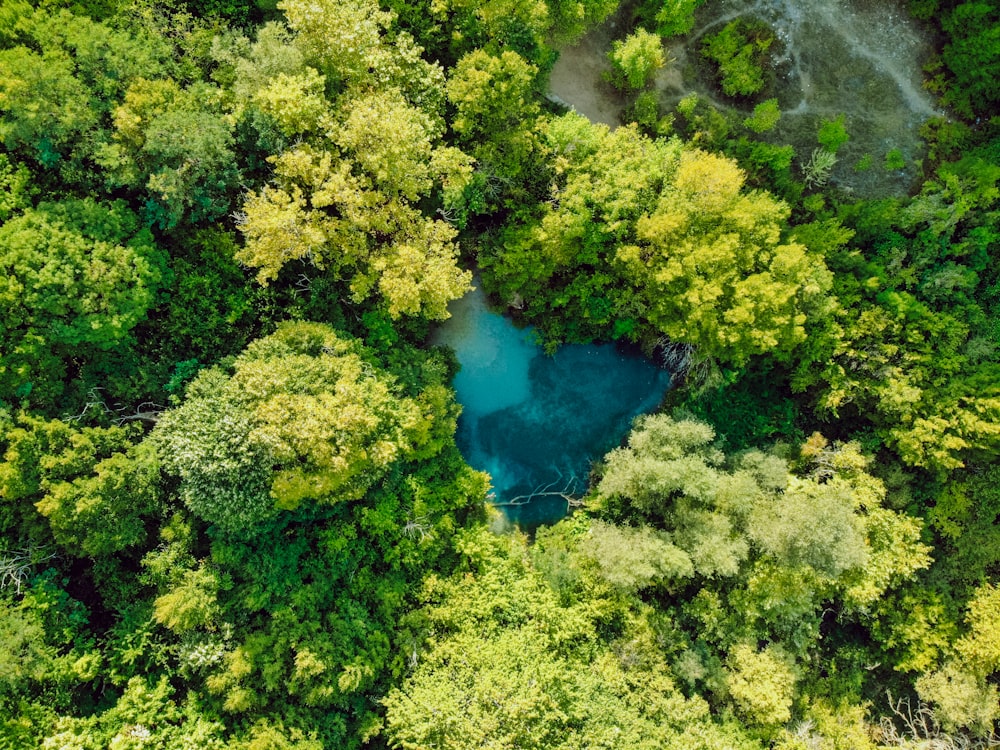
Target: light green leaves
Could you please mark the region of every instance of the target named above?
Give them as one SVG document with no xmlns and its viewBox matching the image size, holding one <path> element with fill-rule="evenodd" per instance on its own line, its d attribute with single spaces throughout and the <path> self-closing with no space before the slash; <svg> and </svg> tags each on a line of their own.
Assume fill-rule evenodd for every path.
<svg viewBox="0 0 1000 750">
<path fill-rule="evenodd" d="M 611 81 L 620 88 L 637 90 L 649 86 L 656 71 L 665 65 L 666 59 L 661 40 L 658 35 L 640 29 L 622 40 L 615 41 L 608 56 L 612 66 Z"/>
<path fill-rule="evenodd" d="M 700 358 L 742 365 L 755 355 L 770 352 L 786 353 L 805 340 L 807 320 L 829 314 L 827 296 L 833 280 L 819 253 L 782 236 L 790 208 L 766 193 L 744 191 L 745 173 L 731 159 L 682 146 L 678 141 L 651 141 L 628 126 L 612 133 L 573 114 L 548 122 L 547 135 L 555 176 L 550 188 L 551 200 L 540 208 L 537 219 L 509 226 L 500 246 L 479 255 L 488 281 L 497 285 L 503 299 L 524 299 L 524 312 L 546 337 L 558 341 L 610 336 L 621 330 L 650 345 L 662 336 L 694 346 Z"/>
<path fill-rule="evenodd" d="M 398 395 L 392 379 L 364 360 L 361 346 L 338 337 L 331 328 L 317 324 L 297 323 L 283 325 L 274 335 L 255 342 L 235 361 L 231 377 L 219 369 L 205 371 L 190 385 L 184 405 L 163 415 L 152 437 L 167 470 L 181 478 L 180 493 L 186 504 L 199 516 L 231 532 L 253 535 L 254 526 L 280 509 L 293 509 L 306 500 L 328 503 L 359 499 L 397 461 L 410 455 L 432 437 L 420 403 Z"/>
</svg>

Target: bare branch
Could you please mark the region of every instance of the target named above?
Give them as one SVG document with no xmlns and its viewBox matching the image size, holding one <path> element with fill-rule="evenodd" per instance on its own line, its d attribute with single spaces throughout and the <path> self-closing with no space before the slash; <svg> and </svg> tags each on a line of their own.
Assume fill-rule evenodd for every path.
<svg viewBox="0 0 1000 750">
<path fill-rule="evenodd" d="M 88 393 L 88 399 L 80 413 L 72 416 L 64 416 L 63 421 L 68 422 L 79 422 L 90 413 L 96 411 L 104 415 L 110 414 L 112 411 L 107 405 L 100 393 L 98 392 L 104 389 L 97 387 L 93 387 Z"/>
<path fill-rule="evenodd" d="M 64 416 L 63 421 L 71 423 L 79 423 L 89 414 L 96 412 L 102 416 L 109 416 L 114 415 L 111 420 L 118 426 L 130 421 L 141 421 L 157 422 L 159 415 L 168 407 L 152 402 L 143 402 L 134 407 L 129 414 L 130 406 L 118 404 L 110 408 L 100 393 L 103 389 L 95 386 L 88 392 L 88 400 L 81 411 L 77 414 L 70 416 Z"/>
<path fill-rule="evenodd" d="M 677 377 L 684 377 L 689 371 L 693 363 L 695 349 L 693 345 L 685 343 L 673 341 L 664 336 L 660 338 L 655 347 L 658 361 L 661 367 Z"/>
<path fill-rule="evenodd" d="M 894 700 L 892 694 L 887 692 L 887 696 L 891 710 L 895 717 L 887 716 L 880 717 L 878 729 L 880 735 L 879 739 L 885 746 L 906 749 L 918 747 L 922 750 L 983 750 L 1000 747 L 1000 738 L 993 732 L 989 736 L 975 738 L 961 732 L 946 732 L 935 717 L 933 709 L 922 701 L 918 701 L 915 707 L 911 705 L 909 698 Z M 897 726 L 897 722 L 902 724 L 902 730 Z"/>
<path fill-rule="evenodd" d="M 16 550 L 0 551 L 0 590 L 4 590 L 11 586 L 15 589 L 16 594 L 20 595 L 23 585 L 34 572 L 34 567 L 55 558 L 56 554 L 39 547 L 29 547 Z"/>
<path fill-rule="evenodd" d="M 168 407 L 151 402 L 144 402 L 135 407 L 133 413 L 127 414 L 121 413 L 126 411 L 128 407 L 122 407 L 114 411 L 119 415 L 114 418 L 115 425 L 120 425 L 130 421 L 142 421 L 157 422 L 160 414 Z"/>
<path fill-rule="evenodd" d="M 423 541 L 429 533 L 429 522 L 426 514 L 415 518 L 411 515 L 408 520 L 403 529 L 404 535 L 410 538 L 414 538 L 419 536 L 420 541 Z"/>
<path fill-rule="evenodd" d="M 557 478 L 549 484 L 540 485 L 530 492 L 499 502 L 494 499 L 490 500 L 491 504 L 500 507 L 513 507 L 527 504 L 538 498 L 549 497 L 557 497 L 563 499 L 569 507 L 581 507 L 583 503 L 582 496 L 576 494 L 578 480 L 574 473 L 563 483 L 563 474 L 557 470 Z M 562 488 L 556 488 L 562 483 Z"/>
</svg>

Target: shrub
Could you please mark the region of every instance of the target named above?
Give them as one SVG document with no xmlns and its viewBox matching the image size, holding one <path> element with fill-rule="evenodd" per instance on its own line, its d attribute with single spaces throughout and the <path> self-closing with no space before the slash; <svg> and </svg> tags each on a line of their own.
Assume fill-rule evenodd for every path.
<svg viewBox="0 0 1000 750">
<path fill-rule="evenodd" d="M 702 49 L 703 55 L 717 64 L 722 91 L 728 96 L 750 96 L 764 90 L 766 83 L 766 69 L 769 59 L 769 52 L 776 37 L 772 29 L 761 21 L 738 19 L 727 24 L 720 32 L 705 39 Z"/>
</svg>

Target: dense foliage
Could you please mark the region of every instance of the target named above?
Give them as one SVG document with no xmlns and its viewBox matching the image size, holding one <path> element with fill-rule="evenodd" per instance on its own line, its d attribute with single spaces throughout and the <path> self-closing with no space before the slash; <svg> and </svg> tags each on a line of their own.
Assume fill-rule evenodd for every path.
<svg viewBox="0 0 1000 750">
<path fill-rule="evenodd" d="M 773 32 L 761 23 L 722 22 L 699 42 L 704 64 L 717 67 L 722 109 L 693 94 L 663 111 L 652 79 L 668 60 L 661 38 L 690 32 L 700 0 L 648 0 L 619 8 L 615 0 L 84 0 L 78 3 L 0 0 L 0 747 L 65 749 L 630 748 L 824 750 L 992 746 L 1000 714 L 1000 274 L 1000 11 L 995 0 L 911 0 L 910 10 L 939 36 L 925 74 L 942 110 L 922 128 L 927 151 L 913 193 L 862 200 L 828 181 L 850 128 L 835 112 L 820 123 L 811 158 L 779 142 Z M 428 331 L 469 288 L 474 265 L 494 302 L 535 329 L 545 345 L 615 339 L 636 345 L 671 369 L 678 384 L 660 413 L 638 419 L 626 441 L 596 465 L 580 511 L 531 537 L 491 532 L 489 477 L 468 467 L 455 445 L 454 355 L 427 344 Z M 616 130 L 563 111 L 543 96 L 559 48 L 616 13 L 609 77 L 629 106 Z"/>
</svg>

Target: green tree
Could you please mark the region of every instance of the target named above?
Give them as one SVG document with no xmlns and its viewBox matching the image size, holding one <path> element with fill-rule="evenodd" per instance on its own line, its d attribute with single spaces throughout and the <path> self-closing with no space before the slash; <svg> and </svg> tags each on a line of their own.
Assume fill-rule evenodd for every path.
<svg viewBox="0 0 1000 750">
<path fill-rule="evenodd" d="M 845 124 L 845 116 L 841 114 L 835 118 L 822 120 L 818 132 L 817 139 L 821 146 L 828 151 L 835 154 L 849 139 Z"/>
<path fill-rule="evenodd" d="M 571 44 L 578 40 L 588 29 L 601 23 L 618 8 L 618 2 L 614 0 L 547 0 L 551 23 L 551 34 L 556 44 L 563 45 Z"/>
<path fill-rule="evenodd" d="M 727 23 L 720 32 L 705 38 L 702 45 L 702 54 L 717 64 L 722 90 L 727 96 L 752 96 L 765 88 L 769 60 L 768 53 L 776 38 L 775 33 L 763 21 L 738 19 Z"/>
<path fill-rule="evenodd" d="M 771 731 L 789 720 L 796 680 L 821 647 L 821 627 L 826 607 L 836 607 L 842 617 L 867 626 L 881 598 L 929 564 L 928 547 L 921 542 L 919 521 L 884 508 L 885 487 L 868 472 L 868 462 L 854 444 L 832 447 L 815 438 L 802 449 L 801 477 L 780 454 L 752 451 L 726 456 L 713 444 L 714 432 L 706 423 L 659 414 L 638 419 L 626 445 L 607 454 L 590 507 L 592 512 L 621 526 L 642 524 L 666 543 L 685 553 L 693 568 L 683 586 L 666 587 L 680 600 L 667 609 L 691 644 L 675 668 L 717 700 L 730 702 L 749 721 Z M 607 563 L 598 562 L 596 570 L 615 570 L 622 555 L 617 546 L 592 544 L 588 535 L 577 534 L 565 555 L 568 561 L 592 547 L 589 557 L 607 553 Z M 649 560 L 629 566 L 635 580 L 651 580 L 657 553 L 650 550 Z M 772 643 L 763 653 L 753 644 Z M 623 536 L 636 535 L 627 529 L 619 532 Z M 756 687 L 773 679 L 767 689 Z"/>
<path fill-rule="evenodd" d="M 130 447 L 125 444 L 111 456 L 95 463 L 92 476 L 84 476 L 68 482 L 49 483 L 48 491 L 36 505 L 40 513 L 48 518 L 56 541 L 73 552 L 94 557 L 111 554 L 141 544 L 146 538 L 145 518 L 154 516 L 159 509 L 159 467 L 154 452 L 147 446 Z"/>
<path fill-rule="evenodd" d="M 763 133 L 771 130 L 778 124 L 781 114 L 777 98 L 772 98 L 755 105 L 752 115 L 744 120 L 743 124 L 755 133 Z"/>
<path fill-rule="evenodd" d="M 694 26 L 694 13 L 704 0 L 644 0 L 639 9 L 639 16 L 646 28 L 664 37 L 678 36 L 688 33 Z"/>
<path fill-rule="evenodd" d="M 8 151 L 22 156 L 44 167 L 56 167 L 60 162 L 76 158 L 79 140 L 96 125 L 96 113 L 91 109 L 89 92 L 86 86 L 73 75 L 73 61 L 69 55 L 61 51 L 39 54 L 22 46 L 0 50 L 0 101 L 2 108 L 0 119 L 0 139 Z"/>
<path fill-rule="evenodd" d="M 539 69 L 514 52 L 506 51 L 500 55 L 492 55 L 480 49 L 462 57 L 448 83 L 448 99 L 458 110 L 451 126 L 460 134 L 470 138 L 474 136 L 495 136 L 516 131 L 523 122 L 538 116 L 539 108 L 533 97 L 535 80 Z"/>
<path fill-rule="evenodd" d="M 349 0 L 345 2 L 324 2 L 321 6 L 297 0 L 282 0 L 278 5 L 285 14 L 289 25 L 296 33 L 296 41 L 311 59 L 322 65 L 321 72 L 347 84 L 366 80 L 370 70 L 384 67 L 388 51 L 383 43 L 383 33 L 392 21 L 392 14 L 380 10 L 377 3 L 372 0 Z"/>
<path fill-rule="evenodd" d="M 993 452 L 998 434 L 993 426 L 999 405 L 993 374 L 997 366 L 992 347 L 979 348 L 986 338 L 992 303 L 977 269 L 985 268 L 982 242 L 994 235 L 983 221 L 1000 194 L 996 187 L 1000 171 L 976 158 L 943 169 L 923 187 L 921 194 L 901 210 L 895 201 L 858 204 L 842 211 L 844 222 L 857 232 L 856 244 L 866 250 L 831 252 L 837 271 L 835 313 L 804 348 L 792 385 L 799 390 L 811 389 L 819 413 L 839 414 L 842 407 L 872 423 L 878 435 L 909 464 L 927 468 L 942 478 L 963 465 L 965 457 L 982 450 Z"/>
<path fill-rule="evenodd" d="M 586 537 L 579 546 L 582 557 L 591 559 L 597 566 L 600 576 L 613 585 L 627 591 L 641 589 L 662 581 L 692 576 L 695 570 L 688 555 L 672 543 L 668 535 L 646 527 L 620 527 L 594 520 Z"/>
<path fill-rule="evenodd" d="M 976 1 L 955 4 L 937 16 L 948 38 L 940 55 L 952 78 L 945 94 L 945 99 L 967 117 L 980 113 L 987 113 L 994 104 L 1000 100 L 996 74 L 1000 64 L 1000 35 L 999 30 L 1000 12 L 995 3 L 986 1 Z"/>
<path fill-rule="evenodd" d="M 867 553 L 862 520 L 857 514 L 857 498 L 853 487 L 846 481 L 834 480 L 821 484 L 793 479 L 782 495 L 756 507 L 749 523 L 750 534 L 761 548 L 780 559 L 786 566 L 808 565 L 819 572 L 836 578 L 848 570 L 863 567 L 867 562 Z"/>
<path fill-rule="evenodd" d="M 543 151 L 538 131 L 539 106 L 536 96 L 539 68 L 514 51 L 505 50 L 498 54 L 477 49 L 463 56 L 458 62 L 447 84 L 448 99 L 457 109 L 451 124 L 463 148 L 477 159 L 476 171 L 459 206 L 463 213 L 488 213 L 499 208 L 515 209 L 519 200 L 525 200 L 524 187 L 544 178 Z"/>
<path fill-rule="evenodd" d="M 110 186 L 143 190 L 151 218 L 163 228 L 172 228 L 184 220 L 194 223 L 218 218 L 229 213 L 231 194 L 240 179 L 230 127 L 224 118 L 220 107 L 221 93 L 218 89 L 200 84 L 184 90 L 170 78 L 151 80 L 139 79 L 125 92 L 123 101 L 113 112 L 114 129 L 110 141 L 97 154 L 98 161 L 106 169 Z"/>
<path fill-rule="evenodd" d="M 166 469 L 181 478 L 180 495 L 195 514 L 231 532 L 254 534 L 254 527 L 279 509 L 293 509 L 306 499 L 326 503 L 360 499 L 396 462 L 419 452 L 455 423 L 453 415 L 436 425 L 432 406 L 438 394 L 432 387 L 416 399 L 397 395 L 392 377 L 376 374 L 360 345 L 340 338 L 328 327 L 316 324 L 284 324 L 275 334 L 252 343 L 234 363 L 231 376 L 219 368 L 202 372 L 189 387 L 183 405 L 161 416 L 152 437 Z"/>
<path fill-rule="evenodd" d="M 168 592 L 158 597 L 154 602 L 153 617 L 156 621 L 176 633 L 182 633 L 198 627 L 211 626 L 218 613 L 217 592 L 219 581 L 211 570 L 202 567 L 197 569 L 184 571 L 178 582 L 169 588 Z"/>
<path fill-rule="evenodd" d="M 416 666 L 400 687 L 393 689 L 385 700 L 387 737 L 396 746 L 458 748 L 480 746 L 556 748 L 599 746 L 614 748 L 672 748 L 753 747 L 737 727 L 714 724 L 701 698 L 685 699 L 677 688 L 654 638 L 641 615 L 631 616 L 594 592 L 572 603 L 561 603 L 536 569 L 532 568 L 521 542 L 476 530 L 461 539 L 470 568 L 449 579 L 431 578 L 424 587 L 425 606 L 407 620 L 413 632 Z M 600 619 L 616 610 L 628 625 L 621 637 L 610 642 L 600 635 L 615 629 L 601 626 Z"/>
<path fill-rule="evenodd" d="M 790 659 L 782 651 L 780 647 L 770 646 L 761 651 L 748 644 L 740 644 L 731 650 L 727 662 L 727 674 L 726 685 L 743 716 L 753 724 L 773 727 L 787 723 L 791 717 L 791 709 L 796 679 L 796 674 Z"/>
<path fill-rule="evenodd" d="M 425 217 L 402 197 L 373 189 L 370 180 L 378 175 L 352 174 L 352 161 L 335 160 L 330 152 L 302 145 L 275 158 L 276 185 L 247 198 L 240 226 L 247 243 L 236 255 L 237 260 L 258 269 L 257 279 L 264 284 L 276 277 L 284 265 L 306 258 L 336 281 L 346 281 L 350 297 L 357 303 L 374 297 L 394 320 L 404 315 L 441 319 L 448 317 L 447 303 L 466 291 L 471 275 L 457 268 L 454 230 L 446 222 Z M 419 173 L 412 179 L 381 161 L 385 181 L 396 180 L 408 190 L 420 182 Z M 416 159 L 422 145 L 414 142 L 400 148 Z"/>
<path fill-rule="evenodd" d="M 10 515 L 0 527 L 13 540 L 21 537 L 20 543 L 42 543 L 46 540 L 38 535 L 36 518 L 27 509 L 30 502 L 46 520 L 56 542 L 71 554 L 92 557 L 108 556 L 146 541 L 146 521 L 160 511 L 159 468 L 155 456 L 147 447 L 133 445 L 139 431 L 138 426 L 100 428 L 90 427 L 78 428 L 58 420 L 47 420 L 21 413 L 0 433 L 3 461 L 0 465 L 0 495 L 8 506 Z"/>
<path fill-rule="evenodd" d="M 341 286 L 338 294 L 355 304 L 370 303 L 394 320 L 404 316 L 447 318 L 446 304 L 466 291 L 470 275 L 457 268 L 454 229 L 447 222 L 424 214 L 421 209 L 449 203 L 450 197 L 461 194 L 472 173 L 471 160 L 456 149 L 442 144 L 444 79 L 441 68 L 425 62 L 407 34 L 384 34 L 393 15 L 363 3 L 333 4 L 322 13 L 307 4 L 291 2 L 285 10 L 294 33 L 289 36 L 272 26 L 265 27 L 255 44 L 246 47 L 261 60 L 248 63 L 239 46 L 221 55 L 228 65 L 240 114 L 262 141 L 275 142 L 277 152 L 266 157 L 274 177 L 267 186 L 248 194 L 236 221 L 247 241 L 235 259 L 257 270 L 257 279 L 264 285 L 276 279 L 283 269 L 305 261 L 320 270 L 324 283 Z M 313 270 L 299 265 L 311 277 Z"/>
<path fill-rule="evenodd" d="M 85 353 L 89 347 L 107 350 L 119 344 L 145 315 L 164 276 L 164 260 L 147 230 L 140 230 L 135 216 L 119 202 L 107 206 L 88 199 L 42 204 L 6 222 L 0 230 L 0 308 L 0 390 L 7 394 L 17 392 L 25 396 L 37 385 L 40 391 L 59 392 L 64 359 Z"/>
<path fill-rule="evenodd" d="M 135 750 L 152 744 L 165 750 L 175 750 L 195 746 L 212 750 L 222 750 L 227 746 L 223 724 L 216 719 L 204 713 L 194 697 L 189 695 L 183 700 L 175 700 L 175 691 L 165 676 L 158 679 L 133 678 L 112 707 L 86 718 L 62 717 L 56 722 L 39 746 L 48 750 L 59 748 L 73 748 L 77 750 L 94 750 L 111 747 L 124 750 Z"/>
</svg>

